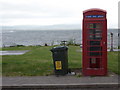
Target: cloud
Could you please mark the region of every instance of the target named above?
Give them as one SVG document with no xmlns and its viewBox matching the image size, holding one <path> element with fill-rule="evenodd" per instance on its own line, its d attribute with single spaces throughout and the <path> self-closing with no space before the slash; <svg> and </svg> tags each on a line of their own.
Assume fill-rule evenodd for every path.
<svg viewBox="0 0 120 90">
<path fill-rule="evenodd" d="M 117 24 L 116 23 L 117 19 L 118 21 L 117 4 L 118 0 L 83 0 L 84 1 L 78 0 L 1 0 L 0 2 L 1 6 L 0 11 L 1 12 L 0 15 L 2 18 L 2 23 L 0 23 L 0 24 L 9 25 L 14 24 L 12 25 L 19 24 L 23 24 L 20 22 L 26 22 L 27 26 L 28 24 L 32 24 L 32 22 L 30 23 L 29 21 L 35 21 L 42 25 L 44 25 L 40 22 L 42 21 L 47 24 L 51 23 L 50 22 L 54 24 L 69 24 L 69 22 L 78 23 L 82 21 L 83 14 L 82 16 L 83 10 L 85 10 L 91 8 L 99 8 L 107 10 L 108 14 L 107 13 L 109 23 Z M 50 21 L 54 20 L 53 21 L 53 22 Z M 67 20 L 69 21 L 64 21 Z M 10 23 L 13 22 L 15 23 Z M 33 24 L 35 24 L 34 22 Z"/>
<path fill-rule="evenodd" d="M 9 26 L 16 25 L 49 25 L 62 24 L 66 23 L 69 24 L 75 24 L 80 23 L 80 19 L 79 21 L 80 18 L 73 18 L 69 17 L 71 18 L 38 18 L 40 19 L 36 18 L 33 18 L 29 19 L 29 18 L 24 19 L 26 18 L 16 19 L 6 19 L 3 21 L 3 25 L 5 23 L 7 25 L 11 25 Z"/>
<path fill-rule="evenodd" d="M 45 18 L 50 17 L 56 17 L 54 18 L 59 17 L 71 17 L 75 15 L 76 14 L 71 12 L 73 11 L 65 9 L 65 7 L 61 7 L 60 9 L 60 6 L 55 5 L 54 6 L 52 2 L 52 4 L 48 4 L 48 1 L 47 3 L 43 2 L 42 1 L 42 5 L 40 1 L 39 3 L 35 2 L 26 4 L 28 3 L 17 3 L 13 2 L 15 3 L 6 2 L 2 2 L 2 6 L 3 6 L 1 9 L 2 13 L 1 11 L 1 16 L 4 18 L 18 18 L 16 17 L 21 18 L 36 18 L 34 17 L 38 18 L 42 18 L 47 17 Z"/>
</svg>

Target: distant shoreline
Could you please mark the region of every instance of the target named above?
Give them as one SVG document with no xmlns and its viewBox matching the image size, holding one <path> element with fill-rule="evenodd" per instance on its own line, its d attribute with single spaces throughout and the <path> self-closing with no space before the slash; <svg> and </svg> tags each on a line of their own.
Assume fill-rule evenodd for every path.
<svg viewBox="0 0 120 90">
<path fill-rule="evenodd" d="M 2 28 L 1 30 L 0 28 L 0 31 L 5 31 L 3 30 L 10 31 L 18 31 L 16 30 L 21 31 L 64 31 L 77 30 L 81 30 L 82 32 L 82 29 L 38 29 L 40 28 L 36 29 L 13 29 L 15 28 L 11 29 L 11 28 L 6 29 Z M 110 28 L 110 29 L 107 30 L 120 30 L 120 29 L 114 28 Z"/>
</svg>

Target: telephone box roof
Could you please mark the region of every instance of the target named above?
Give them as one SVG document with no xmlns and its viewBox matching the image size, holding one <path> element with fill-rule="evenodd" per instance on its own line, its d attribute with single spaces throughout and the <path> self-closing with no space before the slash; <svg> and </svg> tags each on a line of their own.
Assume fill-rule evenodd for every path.
<svg viewBox="0 0 120 90">
<path fill-rule="evenodd" d="M 85 10 L 82 12 L 85 13 L 93 11 L 98 11 L 106 13 L 106 10 L 101 9 L 97 8 L 93 8 Z"/>
</svg>

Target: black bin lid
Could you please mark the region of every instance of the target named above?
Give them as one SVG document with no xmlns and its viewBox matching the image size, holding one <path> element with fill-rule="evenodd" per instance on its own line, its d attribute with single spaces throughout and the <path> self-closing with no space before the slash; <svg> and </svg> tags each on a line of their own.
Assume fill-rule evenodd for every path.
<svg viewBox="0 0 120 90">
<path fill-rule="evenodd" d="M 68 47 L 64 46 L 59 46 L 57 47 L 53 47 L 50 51 L 54 52 L 55 51 L 61 51 L 68 50 Z"/>
</svg>

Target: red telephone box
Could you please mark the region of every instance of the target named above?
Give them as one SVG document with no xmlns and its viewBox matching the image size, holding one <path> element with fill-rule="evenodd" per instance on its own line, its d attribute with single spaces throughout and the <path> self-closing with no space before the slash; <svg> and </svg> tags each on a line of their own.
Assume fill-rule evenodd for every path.
<svg viewBox="0 0 120 90">
<path fill-rule="evenodd" d="M 82 65 L 83 71 L 82 69 L 83 75 L 106 75 L 107 73 L 107 25 L 106 12 L 105 10 L 97 9 L 88 9 L 83 12 L 83 31 L 82 33 L 83 37 L 82 35 L 83 50 L 82 63 L 83 67 Z"/>
</svg>

